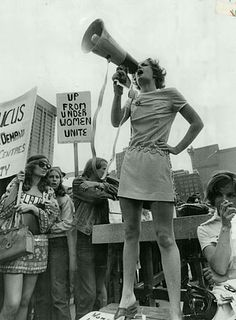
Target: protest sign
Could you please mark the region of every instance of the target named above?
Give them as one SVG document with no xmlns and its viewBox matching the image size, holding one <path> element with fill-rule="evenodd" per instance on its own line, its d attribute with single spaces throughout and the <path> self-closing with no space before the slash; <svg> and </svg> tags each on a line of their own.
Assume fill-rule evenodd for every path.
<svg viewBox="0 0 236 320">
<path fill-rule="evenodd" d="M 88 91 L 82 91 L 84 92 L 60 93 L 57 94 L 57 123 L 58 143 L 69 143 L 86 142 L 90 142 L 91 138 L 91 93 Z"/>
<path fill-rule="evenodd" d="M 222 14 L 232 16 L 236 16 L 236 0 L 217 0 L 216 3 L 216 12 Z"/>
<path fill-rule="evenodd" d="M 113 320 L 114 318 L 114 314 L 107 313 L 98 311 L 93 311 L 89 313 L 82 317 L 81 320 Z"/>
<path fill-rule="evenodd" d="M 0 179 L 6 178 L 18 173 L 20 170 L 24 170 L 25 165 L 28 152 L 34 109 L 37 91 L 37 87 L 32 89 L 23 95 L 13 100 L 6 102 L 0 104 Z"/>
</svg>

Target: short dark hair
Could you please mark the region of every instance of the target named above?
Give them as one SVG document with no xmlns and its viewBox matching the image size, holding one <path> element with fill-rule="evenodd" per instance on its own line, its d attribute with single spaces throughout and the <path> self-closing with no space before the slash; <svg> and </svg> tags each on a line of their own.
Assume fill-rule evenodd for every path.
<svg viewBox="0 0 236 320">
<path fill-rule="evenodd" d="M 221 188 L 228 184 L 228 183 L 232 182 L 235 190 L 236 190 L 236 173 L 228 171 L 219 171 L 212 176 L 208 183 L 206 190 L 206 197 L 212 206 L 215 206 L 215 200 L 219 193 Z"/>
<path fill-rule="evenodd" d="M 93 160 L 92 158 L 88 160 L 85 166 L 84 170 L 82 174 L 83 177 L 85 177 L 89 178 L 94 172 L 93 165 Z M 102 163 L 107 163 L 107 160 L 106 160 L 102 158 L 96 157 L 95 162 L 96 169 L 100 169 L 102 167 Z"/>
<path fill-rule="evenodd" d="M 155 80 L 155 84 L 157 89 L 160 89 L 165 87 L 165 82 L 166 70 L 160 66 L 159 61 L 155 59 L 149 58 L 145 59 L 148 61 L 151 67 L 153 72 L 153 76 Z M 134 78 L 134 82 L 138 89 L 140 89 L 139 85 L 138 84 L 135 75 Z"/>
</svg>

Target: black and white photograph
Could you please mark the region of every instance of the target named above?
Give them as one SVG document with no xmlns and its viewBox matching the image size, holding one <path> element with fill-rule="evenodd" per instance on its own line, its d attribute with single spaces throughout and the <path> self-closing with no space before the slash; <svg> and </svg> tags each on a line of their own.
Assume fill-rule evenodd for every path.
<svg viewBox="0 0 236 320">
<path fill-rule="evenodd" d="M 0 320 L 185 320 L 236 320 L 236 137 L 235 133 L 236 69 L 236 0 L 117 0 L 1 0 L 0 5 L 0 280 Z"/>
</svg>

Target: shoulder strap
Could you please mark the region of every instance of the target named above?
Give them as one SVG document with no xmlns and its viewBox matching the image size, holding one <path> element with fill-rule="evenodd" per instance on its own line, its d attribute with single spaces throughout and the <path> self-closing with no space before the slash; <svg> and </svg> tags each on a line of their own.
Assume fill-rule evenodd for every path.
<svg viewBox="0 0 236 320">
<path fill-rule="evenodd" d="M 20 227 L 18 226 L 22 225 L 23 221 L 22 214 L 16 212 L 15 214 L 14 221 L 14 226 L 16 227 Z M 17 194 L 17 198 L 16 205 L 19 205 L 21 201 L 22 189 L 23 185 L 23 181 L 20 181 L 19 184 L 18 192 Z"/>
</svg>

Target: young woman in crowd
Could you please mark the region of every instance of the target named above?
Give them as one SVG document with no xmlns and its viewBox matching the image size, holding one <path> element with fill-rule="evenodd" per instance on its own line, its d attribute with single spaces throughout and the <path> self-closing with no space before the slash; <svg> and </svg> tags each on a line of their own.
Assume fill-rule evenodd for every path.
<svg viewBox="0 0 236 320">
<path fill-rule="evenodd" d="M 199 240 L 203 254 L 206 258 L 209 264 L 209 268 L 204 271 L 206 277 L 213 285 L 212 293 L 216 296 L 218 304 L 218 310 L 213 320 L 227 320 L 236 318 L 236 308 L 235 306 L 236 292 L 236 222 L 235 218 L 236 210 L 236 174 L 228 171 L 222 171 L 213 175 L 207 186 L 206 193 L 207 200 L 216 210 L 212 218 L 199 226 L 197 231 Z M 231 301 L 226 298 L 232 296 L 234 297 Z"/>
<path fill-rule="evenodd" d="M 59 221 L 53 224 L 50 229 L 49 238 L 48 265 L 47 271 L 39 276 L 35 292 L 35 319 L 40 320 L 71 320 L 70 307 L 70 281 L 75 280 L 70 276 L 75 270 L 75 240 L 71 231 L 73 218 L 74 208 L 72 200 L 66 192 L 62 182 L 65 174 L 61 171 L 60 167 L 52 167 L 48 172 L 47 177 L 50 185 L 54 190 L 60 208 Z"/>
<path fill-rule="evenodd" d="M 114 81 L 114 97 L 112 106 L 111 119 L 113 126 L 117 127 L 129 118 L 131 122 L 132 136 L 122 164 L 119 190 L 118 194 L 125 225 L 125 239 L 123 257 L 123 290 L 119 307 L 115 315 L 115 319 L 122 318 L 132 318 L 137 312 L 136 300 L 133 289 L 136 264 L 138 257 L 138 243 L 139 239 L 141 214 L 144 201 L 150 203 L 157 240 L 160 249 L 165 278 L 167 285 L 171 309 L 171 320 L 178 320 L 182 319 L 180 307 L 180 262 L 179 253 L 175 241 L 173 229 L 173 214 L 175 195 L 173 186 L 169 154 L 177 155 L 189 146 L 201 130 L 203 126 L 201 119 L 180 93 L 174 88 L 164 88 L 164 82 L 166 73 L 155 60 L 149 58 L 138 64 L 135 80 L 140 93 L 136 95 L 129 92 L 133 97 L 129 98 L 124 107 L 121 109 L 121 97 L 124 89 Z M 190 125 L 189 129 L 181 141 L 174 147 L 167 144 L 171 127 L 178 111 Z M 123 70 L 119 70 L 113 75 L 113 80 L 120 80 L 124 75 Z"/>
<path fill-rule="evenodd" d="M 116 199 L 117 193 L 117 187 L 110 183 L 101 181 L 101 179 L 107 167 L 107 161 L 101 158 L 96 158 L 94 171 L 92 159 L 88 161 L 84 169 L 82 176 L 77 178 L 73 182 L 73 196 L 75 208 L 75 218 L 74 223 L 77 230 L 77 245 L 76 249 L 77 257 L 77 268 L 75 294 L 76 320 L 93 310 L 98 310 L 107 303 L 105 281 L 106 277 L 107 265 L 108 248 L 107 244 L 102 244 L 96 245 L 92 244 L 92 233 L 93 225 L 109 223 L 109 214 L 108 199 Z"/>
<path fill-rule="evenodd" d="M 15 216 L 15 212 L 19 213 L 22 217 L 23 223 L 28 224 L 30 229 L 34 234 L 34 253 L 23 256 L 13 261 L 0 264 L 0 270 L 4 275 L 4 300 L 2 309 L 0 315 L 0 320 L 25 320 L 27 316 L 28 307 L 36 282 L 38 275 L 46 270 L 47 265 L 48 245 L 47 237 L 45 234 L 56 220 L 58 216 L 59 209 L 53 189 L 49 186 L 46 175 L 51 166 L 47 158 L 42 155 L 36 155 L 29 158 L 25 168 L 25 172 L 20 172 L 11 182 L 6 189 L 6 193 L 2 195 L 0 202 L 0 226 L 3 230 L 11 227 Z M 16 206 L 17 195 L 20 181 L 23 181 L 23 185 L 20 204 Z"/>
</svg>

